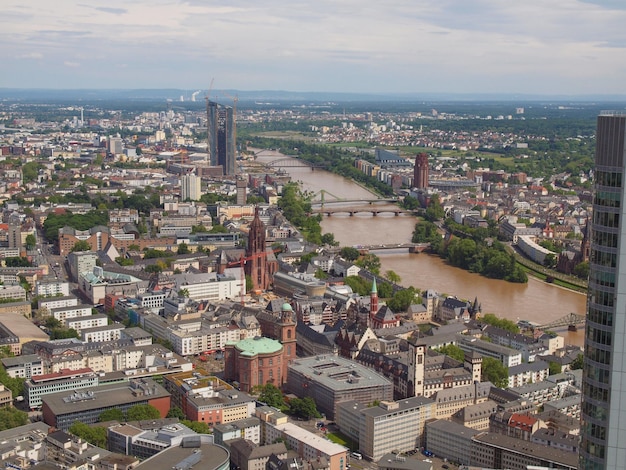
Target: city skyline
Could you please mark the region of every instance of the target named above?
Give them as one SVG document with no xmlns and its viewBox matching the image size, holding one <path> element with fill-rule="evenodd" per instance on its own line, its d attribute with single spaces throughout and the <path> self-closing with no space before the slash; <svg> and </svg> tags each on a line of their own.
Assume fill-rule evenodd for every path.
<svg viewBox="0 0 626 470">
<path fill-rule="evenodd" d="M 502 93 L 579 95 L 584 94 L 623 94 L 624 62 L 626 5 L 616 0 L 501 2 L 422 1 L 418 2 L 301 2 L 286 8 L 283 2 L 213 2 L 164 0 L 157 2 L 111 0 L 106 7 L 92 0 L 54 3 L 32 0 L 11 3 L 3 5 L 1 55 L 5 68 L 13 72 L 4 76 L 2 87 L 70 89 L 75 88 L 172 88 L 206 90 L 214 78 L 216 89 L 266 90 L 374 93 Z"/>
</svg>

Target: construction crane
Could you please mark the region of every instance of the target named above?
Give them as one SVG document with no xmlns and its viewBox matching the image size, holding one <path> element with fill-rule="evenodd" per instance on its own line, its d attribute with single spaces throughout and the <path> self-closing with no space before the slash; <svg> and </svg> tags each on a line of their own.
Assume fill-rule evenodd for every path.
<svg viewBox="0 0 626 470">
<path fill-rule="evenodd" d="M 241 305 L 244 306 L 245 304 L 244 300 L 245 284 L 245 263 L 252 260 L 257 259 L 270 254 L 275 254 L 282 251 L 282 248 L 278 248 L 273 250 L 263 252 L 255 253 L 249 256 L 241 256 L 238 261 L 233 261 L 227 264 L 226 263 L 226 267 L 231 267 L 240 266 L 241 286 L 240 293 L 241 291 Z"/>
</svg>

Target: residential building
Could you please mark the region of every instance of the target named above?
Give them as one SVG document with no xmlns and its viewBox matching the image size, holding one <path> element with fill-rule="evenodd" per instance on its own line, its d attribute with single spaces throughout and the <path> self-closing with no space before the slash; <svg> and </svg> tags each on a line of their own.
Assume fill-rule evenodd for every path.
<svg viewBox="0 0 626 470">
<path fill-rule="evenodd" d="M 312 462 L 321 459 L 326 459 L 331 469 L 336 470 L 343 470 L 347 468 L 348 460 L 348 449 L 341 445 L 332 442 L 317 434 L 308 431 L 292 423 L 274 424 L 267 421 L 263 423 L 265 430 L 264 436 L 265 440 L 265 444 L 272 444 L 278 439 L 282 439 L 290 449 L 295 450 L 299 457 Z"/>
<path fill-rule="evenodd" d="M 2 363 L 8 375 L 13 378 L 17 377 L 27 379 L 29 379 L 33 376 L 43 375 L 44 369 L 42 360 L 38 355 L 30 354 L 12 357 L 2 358 Z"/>
<path fill-rule="evenodd" d="M 213 426 L 214 443 L 221 445 L 225 445 L 225 442 L 234 439 L 244 439 L 258 446 L 261 442 L 261 422 L 259 418 L 253 416 L 253 417 L 238 420 L 223 424 L 218 424 Z"/>
<path fill-rule="evenodd" d="M 549 363 L 539 360 L 537 361 L 528 363 L 524 363 L 508 368 L 508 387 L 516 387 L 530 383 L 540 382 L 546 379 L 549 375 Z"/>
<path fill-rule="evenodd" d="M 83 342 L 108 342 L 117 340 L 121 338 L 121 333 L 125 328 L 124 324 L 118 323 L 110 325 L 97 326 L 83 329 L 80 334 Z"/>
<path fill-rule="evenodd" d="M 279 442 L 271 444 L 260 446 L 247 439 L 241 438 L 236 438 L 226 443 L 231 455 L 231 464 L 236 468 L 243 470 L 247 470 L 266 469 L 268 462 L 273 455 L 281 459 L 287 458 L 288 454 L 287 448 L 284 442 Z"/>
<path fill-rule="evenodd" d="M 54 318 L 63 323 L 68 319 L 72 318 L 81 317 L 92 316 L 92 306 L 87 304 L 79 304 L 81 305 L 76 305 L 50 309 L 50 313 Z"/>
<path fill-rule="evenodd" d="M 35 284 L 35 295 L 43 297 L 52 296 L 69 296 L 69 283 L 62 281 L 37 281 Z"/>
<path fill-rule="evenodd" d="M 191 201 L 196 201 L 200 200 L 201 194 L 201 177 L 194 174 L 188 174 L 186 175 L 182 175 L 180 179 L 181 191 L 181 200 L 184 201 L 190 200 Z"/>
<path fill-rule="evenodd" d="M 65 320 L 65 325 L 67 328 L 74 329 L 79 335 L 83 329 L 84 330 L 97 327 L 103 327 L 107 325 L 109 317 L 105 314 L 94 314 L 85 316 L 75 317 L 69 318 Z"/>
</svg>

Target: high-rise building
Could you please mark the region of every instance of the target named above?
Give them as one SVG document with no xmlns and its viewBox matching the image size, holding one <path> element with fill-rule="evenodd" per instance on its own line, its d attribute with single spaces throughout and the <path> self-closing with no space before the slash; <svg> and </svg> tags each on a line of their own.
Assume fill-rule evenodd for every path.
<svg viewBox="0 0 626 470">
<path fill-rule="evenodd" d="M 626 176 L 626 114 L 612 113 L 603 113 L 598 116 L 597 122 L 595 168 L 595 190 L 590 242 L 591 250 L 584 353 L 583 396 L 581 423 L 580 470 L 623 469 L 626 461 L 626 431 L 623 424 L 626 420 L 626 407 L 622 406 L 626 398 L 626 350 L 624 343 L 626 328 L 626 271 L 621 263 L 626 255 L 626 237 L 621 236 L 626 214 Z"/>
<path fill-rule="evenodd" d="M 193 201 L 199 201 L 202 194 L 201 191 L 201 177 L 194 174 L 190 174 L 181 176 L 181 200 L 184 201 L 190 200 Z"/>
<path fill-rule="evenodd" d="M 223 106 L 213 101 L 207 100 L 207 114 L 208 148 L 209 158 L 211 166 L 222 166 L 225 175 L 235 175 L 236 151 L 234 113 L 232 107 Z"/>
<path fill-rule="evenodd" d="M 419 189 L 423 189 L 428 187 L 428 178 L 429 174 L 428 161 L 428 155 L 425 153 L 421 153 L 416 156 L 414 171 L 414 182 L 413 186 Z"/>
<path fill-rule="evenodd" d="M 236 184 L 236 191 L 237 189 L 236 198 L 236 204 L 242 206 L 246 204 L 247 198 L 247 181 L 243 179 L 237 179 Z"/>
</svg>

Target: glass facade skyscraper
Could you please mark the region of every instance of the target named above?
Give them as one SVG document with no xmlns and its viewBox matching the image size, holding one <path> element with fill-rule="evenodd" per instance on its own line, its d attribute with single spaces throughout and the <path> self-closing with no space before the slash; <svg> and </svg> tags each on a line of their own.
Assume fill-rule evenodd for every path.
<svg viewBox="0 0 626 470">
<path fill-rule="evenodd" d="M 589 283 L 586 318 L 581 427 L 580 470 L 626 469 L 626 347 L 624 339 L 626 335 L 626 227 L 623 222 L 626 215 L 626 204 L 622 208 L 622 200 L 626 200 L 626 148 L 626 114 L 602 112 L 597 119 L 595 170 L 595 190 L 590 237 L 591 246 Z"/>
<path fill-rule="evenodd" d="M 208 152 L 211 166 L 222 166 L 224 175 L 235 175 L 236 156 L 235 127 L 233 108 L 220 105 L 217 102 L 207 101 L 207 122 L 208 144 Z"/>
</svg>

